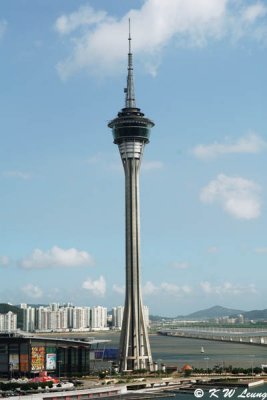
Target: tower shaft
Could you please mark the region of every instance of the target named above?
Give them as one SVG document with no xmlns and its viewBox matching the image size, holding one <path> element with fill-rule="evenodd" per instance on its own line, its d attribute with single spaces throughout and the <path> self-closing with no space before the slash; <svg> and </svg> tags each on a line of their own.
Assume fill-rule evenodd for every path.
<svg viewBox="0 0 267 400">
<path fill-rule="evenodd" d="M 148 336 L 147 329 L 144 317 L 140 278 L 140 218 L 139 195 L 139 176 L 142 157 L 145 143 L 139 140 L 137 141 L 128 141 L 120 143 L 119 148 L 124 168 L 125 176 L 125 206 L 126 222 L 125 226 L 126 236 L 126 289 L 124 315 L 120 343 L 120 370 L 150 369 L 152 365 L 152 359 Z"/>
<path fill-rule="evenodd" d="M 155 124 L 141 112 L 140 108 L 136 107 L 134 87 L 132 54 L 131 47 L 130 22 L 129 24 L 129 42 L 128 63 L 127 86 L 124 90 L 126 94 L 125 101 L 125 107 L 118 113 L 117 117 L 110 121 L 108 125 L 112 130 L 114 143 L 118 145 L 125 173 L 125 219 L 126 239 L 125 243 L 126 249 L 126 287 L 124 312 L 120 342 L 119 365 L 120 371 L 125 371 L 143 369 L 152 369 L 152 359 L 146 323 L 144 317 L 140 278 L 140 218 L 139 195 L 139 178 L 141 162 L 145 144 L 149 142 L 150 130 Z"/>
</svg>

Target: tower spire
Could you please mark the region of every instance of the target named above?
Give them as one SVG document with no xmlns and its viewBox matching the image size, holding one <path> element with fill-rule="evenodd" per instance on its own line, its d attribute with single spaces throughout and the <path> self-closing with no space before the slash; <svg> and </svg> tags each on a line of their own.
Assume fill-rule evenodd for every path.
<svg viewBox="0 0 267 400">
<path fill-rule="evenodd" d="M 126 92 L 126 96 L 125 107 L 128 108 L 134 108 L 136 107 L 135 98 L 134 86 L 133 71 L 133 56 L 131 50 L 131 22 L 129 17 L 129 35 L 128 39 L 129 43 L 128 60 L 128 68 L 127 83 L 127 87 L 125 91 Z"/>
</svg>

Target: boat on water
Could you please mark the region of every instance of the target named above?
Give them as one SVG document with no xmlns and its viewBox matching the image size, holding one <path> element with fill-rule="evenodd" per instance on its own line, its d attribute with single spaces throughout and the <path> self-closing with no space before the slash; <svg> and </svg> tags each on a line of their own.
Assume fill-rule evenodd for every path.
<svg viewBox="0 0 267 400">
<path fill-rule="evenodd" d="M 205 353 L 204 347 L 202 345 L 201 348 L 200 352 L 202 353 Z"/>
</svg>

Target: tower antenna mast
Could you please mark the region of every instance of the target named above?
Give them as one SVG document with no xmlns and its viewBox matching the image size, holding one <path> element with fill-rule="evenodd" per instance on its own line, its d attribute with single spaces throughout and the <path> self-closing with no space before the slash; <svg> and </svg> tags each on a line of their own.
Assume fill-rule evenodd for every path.
<svg viewBox="0 0 267 400">
<path fill-rule="evenodd" d="M 131 51 L 131 21 L 129 17 L 129 33 L 128 40 L 129 44 L 128 55 L 128 72 L 127 77 L 126 98 L 126 102 L 125 107 L 128 108 L 134 108 L 136 107 L 135 98 L 134 82 L 133 73 L 133 55 Z"/>
</svg>

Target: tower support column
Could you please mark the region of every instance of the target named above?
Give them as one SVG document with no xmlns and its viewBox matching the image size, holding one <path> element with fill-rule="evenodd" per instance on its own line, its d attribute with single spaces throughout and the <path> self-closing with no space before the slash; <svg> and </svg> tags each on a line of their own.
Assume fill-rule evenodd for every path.
<svg viewBox="0 0 267 400">
<path fill-rule="evenodd" d="M 139 140 L 137 141 L 127 141 L 120 144 L 119 148 L 124 168 L 125 176 L 125 203 L 126 223 L 125 227 L 126 233 L 126 292 L 123 323 L 122 328 L 120 346 L 120 371 L 142 369 L 150 369 L 152 366 L 152 359 L 148 336 L 147 328 L 144 317 L 141 291 L 140 272 L 140 218 L 139 195 L 139 179 L 140 167 L 145 143 Z"/>
</svg>

